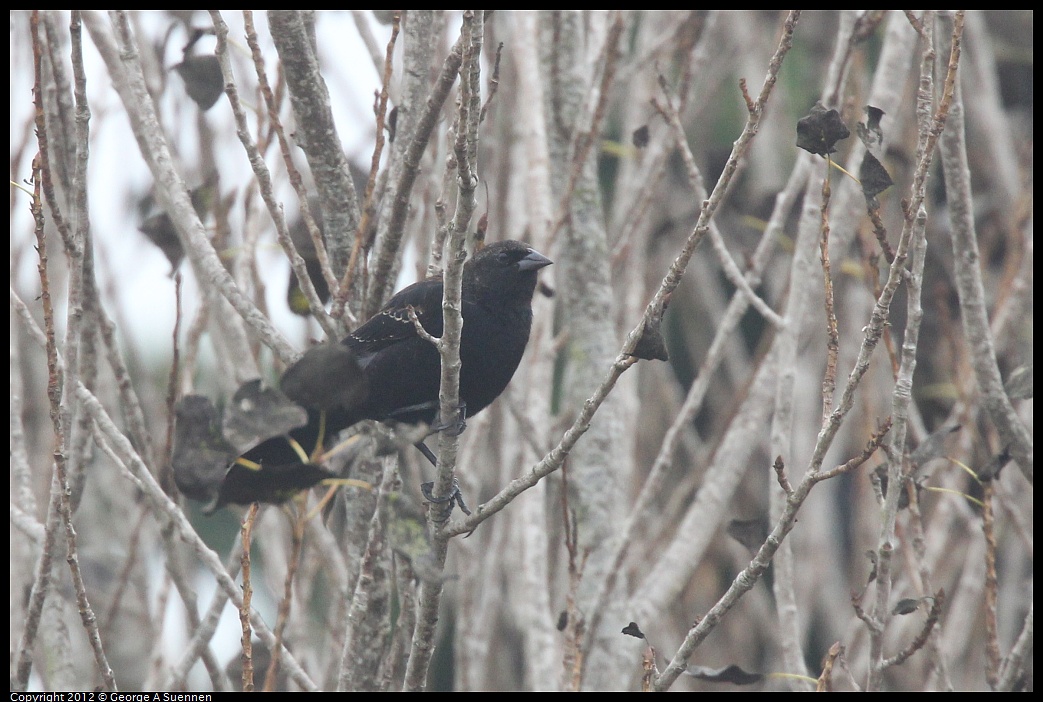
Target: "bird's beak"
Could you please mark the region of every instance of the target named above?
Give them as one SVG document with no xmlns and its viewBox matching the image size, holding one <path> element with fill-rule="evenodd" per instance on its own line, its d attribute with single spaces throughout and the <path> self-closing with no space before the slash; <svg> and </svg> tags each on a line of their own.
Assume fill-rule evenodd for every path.
<svg viewBox="0 0 1043 702">
<path fill-rule="evenodd" d="M 553 261 L 532 249 L 530 249 L 528 254 L 518 262 L 519 270 L 523 271 L 538 270 L 553 263 Z"/>
</svg>

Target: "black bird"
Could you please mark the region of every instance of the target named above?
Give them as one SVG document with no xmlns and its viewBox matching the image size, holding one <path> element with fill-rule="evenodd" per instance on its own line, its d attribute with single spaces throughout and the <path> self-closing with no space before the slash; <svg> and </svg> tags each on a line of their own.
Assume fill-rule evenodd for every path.
<svg viewBox="0 0 1043 702">
<path fill-rule="evenodd" d="M 470 417 L 487 407 L 506 388 L 518 366 L 528 341 L 532 317 L 531 305 L 538 271 L 552 262 L 521 241 L 504 241 L 485 246 L 464 265 L 461 300 L 464 324 L 460 350 L 461 364 L 460 399 Z M 395 294 L 380 311 L 341 342 L 355 352 L 369 385 L 365 400 L 337 417 L 348 426 L 362 419 L 393 420 L 409 423 L 433 423 L 437 414 L 440 379 L 440 356 L 430 341 L 419 337 L 407 310 L 412 307 L 425 331 L 438 338 L 443 334 L 442 300 L 444 287 L 440 276 L 412 285 Z"/>
<path fill-rule="evenodd" d="M 336 345 L 320 345 L 310 350 L 284 374 L 281 385 L 289 398 L 309 411 L 308 424 L 289 434 L 307 452 L 312 452 L 344 428 L 366 419 L 438 426 L 440 357 L 433 343 L 419 336 L 408 311 L 412 309 L 424 329 L 435 338 L 443 334 L 443 282 L 440 276 L 412 284 L 394 295 L 379 312 Z M 465 262 L 462 284 L 462 317 L 460 399 L 465 416 L 475 416 L 503 392 L 518 367 L 528 341 L 532 318 L 531 304 L 539 270 L 553 262 L 524 243 L 510 240 L 487 245 Z M 263 470 L 302 463 L 300 454 L 283 435 L 266 440 L 237 459 L 240 466 L 254 462 Z"/>
</svg>

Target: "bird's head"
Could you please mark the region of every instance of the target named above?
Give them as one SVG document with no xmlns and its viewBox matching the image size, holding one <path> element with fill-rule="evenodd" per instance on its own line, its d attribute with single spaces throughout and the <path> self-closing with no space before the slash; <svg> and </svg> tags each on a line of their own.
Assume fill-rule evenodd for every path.
<svg viewBox="0 0 1043 702">
<path fill-rule="evenodd" d="M 487 294 L 493 292 L 516 301 L 527 303 L 531 301 L 535 289 L 537 273 L 541 269 L 552 264 L 551 260 L 536 251 L 526 243 L 514 240 L 508 240 L 490 244 L 482 248 L 465 263 L 463 283 L 464 287 Z"/>
</svg>

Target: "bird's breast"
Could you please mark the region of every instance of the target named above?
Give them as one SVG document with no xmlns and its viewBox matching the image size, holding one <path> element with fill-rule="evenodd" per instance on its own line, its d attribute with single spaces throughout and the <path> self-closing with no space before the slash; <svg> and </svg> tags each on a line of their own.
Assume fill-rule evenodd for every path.
<svg viewBox="0 0 1043 702">
<path fill-rule="evenodd" d="M 519 365 L 529 337 L 532 318 L 531 309 L 513 310 L 508 309 L 489 314 L 465 316 L 461 345 L 461 366 L 460 397 L 467 405 L 467 415 L 472 415 L 489 405 L 508 385 Z"/>
</svg>

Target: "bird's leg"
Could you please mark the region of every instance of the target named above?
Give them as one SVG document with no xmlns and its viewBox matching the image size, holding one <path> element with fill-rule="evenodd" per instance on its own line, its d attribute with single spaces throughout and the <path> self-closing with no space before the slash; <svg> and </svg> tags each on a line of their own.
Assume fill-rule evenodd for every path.
<svg viewBox="0 0 1043 702">
<path fill-rule="evenodd" d="M 437 467 L 437 458 L 431 449 L 422 440 L 415 443 L 414 445 L 427 459 L 433 467 Z"/>
<path fill-rule="evenodd" d="M 318 435 L 310 459 L 313 463 L 319 455 L 320 456 L 325 442 L 326 424 L 326 410 L 320 410 Z"/>
<path fill-rule="evenodd" d="M 467 515 L 472 514 L 464 500 L 456 477 L 454 475 L 448 494 L 444 497 L 436 497 L 433 492 L 434 482 L 426 482 L 421 485 L 422 494 L 430 503 L 441 504 L 450 503 L 443 519 L 439 520 L 443 522 L 448 520 L 455 503 Z M 459 436 L 463 431 L 466 425 L 466 403 L 461 402 L 455 417 L 451 421 L 445 422 L 440 421 L 432 427 L 432 433 L 443 431 L 449 432 L 453 436 Z M 414 444 L 433 466 L 437 466 L 437 458 L 431 449 L 421 440 Z"/>
<path fill-rule="evenodd" d="M 424 421 L 420 417 L 431 416 L 437 411 L 438 405 L 438 401 L 429 401 L 395 409 L 388 414 L 385 419 L 410 424 L 414 424 Z"/>
<path fill-rule="evenodd" d="M 428 415 L 439 408 L 436 402 L 425 402 L 397 409 L 387 415 L 384 419 L 409 424 L 414 424 L 423 421 L 419 418 Z M 466 425 L 466 402 L 460 402 L 456 416 L 448 421 L 436 421 L 431 427 L 431 434 L 447 430 L 452 435 L 457 436 L 462 433 Z"/>
</svg>

